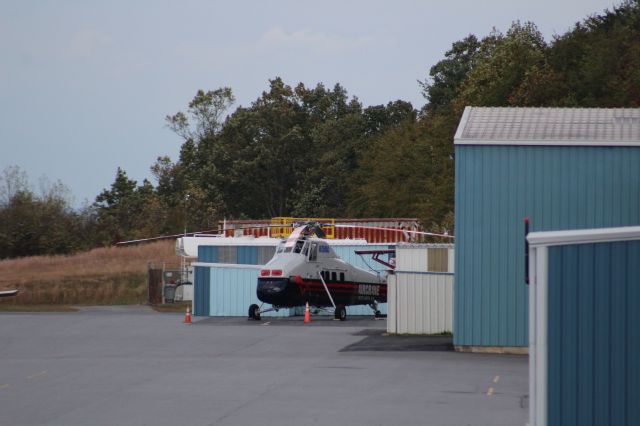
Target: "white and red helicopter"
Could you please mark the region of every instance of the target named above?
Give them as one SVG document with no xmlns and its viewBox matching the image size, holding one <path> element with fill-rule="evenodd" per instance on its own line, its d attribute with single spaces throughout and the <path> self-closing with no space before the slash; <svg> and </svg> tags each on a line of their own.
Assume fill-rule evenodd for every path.
<svg viewBox="0 0 640 426">
<path fill-rule="evenodd" d="M 344 321 L 346 317 L 346 307 L 354 305 L 369 305 L 377 318 L 381 315 L 377 304 L 387 302 L 386 273 L 365 270 L 350 264 L 338 257 L 324 237 L 321 224 L 310 222 L 296 227 L 290 236 L 277 247 L 275 255 L 260 271 L 256 290 L 258 299 L 272 307 L 264 309 L 256 304 L 249 306 L 248 317 L 255 320 L 261 320 L 261 313 L 287 308 L 309 305 L 317 309 L 333 308 L 335 318 Z M 393 261 L 380 260 L 381 255 L 393 255 L 396 250 L 370 250 L 355 252 L 362 255 L 367 254 L 390 270 L 394 269 Z M 422 233 L 429 235 L 446 236 L 441 234 Z"/>
</svg>

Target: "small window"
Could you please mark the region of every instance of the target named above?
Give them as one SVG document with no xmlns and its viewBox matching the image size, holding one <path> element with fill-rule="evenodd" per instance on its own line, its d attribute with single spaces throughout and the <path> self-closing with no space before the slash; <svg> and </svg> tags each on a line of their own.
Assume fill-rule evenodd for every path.
<svg viewBox="0 0 640 426">
<path fill-rule="evenodd" d="M 309 247 L 309 242 L 305 242 L 305 243 L 302 249 L 302 253 L 305 257 L 306 256 L 308 255 Z"/>
<path fill-rule="evenodd" d="M 340 272 L 340 281 L 343 282 L 345 281 L 345 277 L 343 272 Z"/>
<path fill-rule="evenodd" d="M 332 282 L 336 282 L 337 280 L 337 274 L 336 272 L 332 272 L 331 275 L 331 280 Z"/>
</svg>

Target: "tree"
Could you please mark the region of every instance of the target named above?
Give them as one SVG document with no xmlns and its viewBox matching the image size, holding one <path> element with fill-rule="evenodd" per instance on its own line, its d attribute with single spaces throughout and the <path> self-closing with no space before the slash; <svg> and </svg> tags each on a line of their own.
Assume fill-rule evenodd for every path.
<svg viewBox="0 0 640 426">
<path fill-rule="evenodd" d="M 96 218 L 97 238 L 100 244 L 108 245 L 124 240 L 148 237 L 160 234 L 166 230 L 167 214 L 166 206 L 157 194 L 150 182 L 145 179 L 140 187 L 135 180 L 129 179 L 125 171 L 118 167 L 115 179 L 110 188 L 102 191 L 97 197 L 93 206 Z"/>
<path fill-rule="evenodd" d="M 5 167 L 0 176 L 0 206 L 7 206 L 10 202 L 18 193 L 28 191 L 29 186 L 27 174 L 18 167 L 14 165 Z"/>
<path fill-rule="evenodd" d="M 355 177 L 358 183 L 350 195 L 348 214 L 356 217 L 361 216 L 390 217 L 424 216 L 424 212 L 428 208 L 431 190 L 428 185 L 430 170 L 430 152 L 425 133 L 420 124 L 412 120 L 405 120 L 404 122 L 376 138 L 369 146 L 367 150 L 362 152 L 361 166 Z"/>
<path fill-rule="evenodd" d="M 575 25 L 573 30 L 555 39 L 549 51 L 549 65 L 555 77 L 553 102 L 559 105 L 597 107 L 634 107 L 640 105 L 640 3 L 636 1 L 625 1 L 611 11 L 606 11 L 600 15 L 594 15 Z"/>
<path fill-rule="evenodd" d="M 470 35 L 462 40 L 453 43 L 452 48 L 445 53 L 445 59 L 440 61 L 435 65 L 431 67 L 429 74 L 430 78 L 423 81 L 419 81 L 423 95 L 427 100 L 426 111 L 437 111 L 447 106 L 458 96 L 461 86 L 474 66 L 480 51 L 481 44 L 478 40 L 475 35 Z"/>
<path fill-rule="evenodd" d="M 507 32 L 505 36 L 496 33 L 483 41 L 484 48 L 481 48 L 485 53 L 477 62 L 470 72 L 456 100 L 458 110 L 462 110 L 465 105 L 484 106 L 504 106 L 517 105 L 517 100 L 512 97 L 526 78 L 531 69 L 535 67 L 545 68 L 545 50 L 547 46 L 541 34 L 533 23 L 528 22 L 523 25 L 516 21 Z"/>
<path fill-rule="evenodd" d="M 194 98 L 189 104 L 188 113 L 179 112 L 172 116 L 166 116 L 166 120 L 170 129 L 186 140 L 190 139 L 197 142 L 207 137 L 213 136 L 218 133 L 222 126 L 222 117 L 235 101 L 231 88 L 227 87 L 223 87 L 215 90 L 205 92 L 199 89 Z"/>
<path fill-rule="evenodd" d="M 5 169 L 4 179 L 5 187 L 5 194 L 11 194 L 7 201 L 0 204 L 0 258 L 6 258 L 39 255 L 68 254 L 78 250 L 90 247 L 90 242 L 86 237 L 84 221 L 79 215 L 70 208 L 68 198 L 69 190 L 59 181 L 53 184 L 47 183 L 43 178 L 41 188 L 41 195 L 37 196 L 30 190 L 27 175 L 16 167 Z"/>
</svg>

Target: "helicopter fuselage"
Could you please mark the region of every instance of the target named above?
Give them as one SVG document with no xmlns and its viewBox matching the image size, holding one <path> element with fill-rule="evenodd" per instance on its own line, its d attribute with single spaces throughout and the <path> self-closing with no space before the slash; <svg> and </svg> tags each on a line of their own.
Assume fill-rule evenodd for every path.
<svg viewBox="0 0 640 426">
<path fill-rule="evenodd" d="M 257 289 L 257 296 L 259 300 L 279 308 L 301 306 L 307 303 L 317 307 L 328 307 L 334 305 L 368 305 L 387 302 L 386 279 L 378 274 L 354 266 L 340 259 L 325 240 L 314 238 L 301 238 L 279 246 L 273 259 L 264 266 L 259 275 Z"/>
</svg>

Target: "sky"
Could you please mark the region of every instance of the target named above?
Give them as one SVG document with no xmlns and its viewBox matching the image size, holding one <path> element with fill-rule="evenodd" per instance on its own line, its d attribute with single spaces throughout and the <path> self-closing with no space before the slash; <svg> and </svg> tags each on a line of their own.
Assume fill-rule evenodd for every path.
<svg viewBox="0 0 640 426">
<path fill-rule="evenodd" d="M 109 1 L 38 1 L 0 0 L 0 172 L 10 165 L 25 171 L 35 187 L 39 179 L 60 180 L 70 189 L 74 207 L 90 202 L 113 182 L 118 166 L 139 183 L 145 178 L 153 180 L 149 169 L 159 155 L 176 159 L 182 140 L 166 127 L 165 117 L 184 110 L 199 89 L 210 90 L 226 86 L 232 88 L 237 100 L 233 108 L 247 106 L 268 88 L 268 80 L 278 76 L 291 86 L 301 82 L 308 86 L 341 84 L 366 107 L 402 99 L 419 108 L 425 103 L 417 81 L 427 78 L 430 67 L 442 59 L 453 43 L 472 33 L 482 38 L 495 28 L 505 33 L 513 21 L 534 22 L 547 41 L 571 29 L 576 22 L 620 3 L 600 0 L 571 0 L 349 1 L 345 0 L 219 1 L 212 0 L 158 1 L 145 0 Z"/>
</svg>

